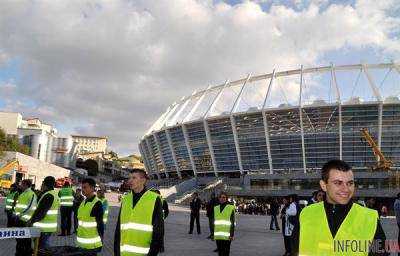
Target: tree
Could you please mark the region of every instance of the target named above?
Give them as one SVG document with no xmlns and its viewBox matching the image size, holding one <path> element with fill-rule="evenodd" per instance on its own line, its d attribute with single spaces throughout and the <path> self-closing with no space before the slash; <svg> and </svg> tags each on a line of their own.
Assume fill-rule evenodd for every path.
<svg viewBox="0 0 400 256">
<path fill-rule="evenodd" d="M 0 129 L 0 156 L 3 156 L 5 151 L 13 151 L 18 152 L 29 155 L 30 151 L 29 147 L 25 145 L 19 143 L 18 137 L 7 135 L 5 132 L 1 127 Z"/>
</svg>

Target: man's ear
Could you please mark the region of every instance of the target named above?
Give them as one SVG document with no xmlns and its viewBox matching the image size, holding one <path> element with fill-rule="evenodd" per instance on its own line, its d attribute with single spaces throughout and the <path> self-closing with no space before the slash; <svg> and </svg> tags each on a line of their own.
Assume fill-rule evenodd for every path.
<svg viewBox="0 0 400 256">
<path fill-rule="evenodd" d="M 326 189 L 327 183 L 326 185 L 325 181 L 321 180 L 319 182 L 321 189 L 325 192 L 327 191 L 327 187 Z"/>
</svg>

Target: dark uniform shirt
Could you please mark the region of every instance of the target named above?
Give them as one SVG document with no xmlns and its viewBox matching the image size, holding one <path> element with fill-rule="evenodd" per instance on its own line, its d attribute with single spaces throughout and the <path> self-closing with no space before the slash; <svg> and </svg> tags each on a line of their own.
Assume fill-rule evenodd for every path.
<svg viewBox="0 0 400 256">
<path fill-rule="evenodd" d="M 164 225 L 162 205 L 160 197 L 157 197 L 153 213 L 152 220 L 153 231 L 152 234 L 152 239 L 148 256 L 153 256 L 157 255 L 160 251 L 163 245 L 164 229 Z M 120 210 L 116 227 L 114 241 L 114 256 L 120 256 L 120 220 L 121 210 Z M 133 202 L 132 206 L 134 208 L 140 199 L 147 190 L 145 187 L 140 193 L 136 193 L 132 190 L 133 198 Z"/>
</svg>

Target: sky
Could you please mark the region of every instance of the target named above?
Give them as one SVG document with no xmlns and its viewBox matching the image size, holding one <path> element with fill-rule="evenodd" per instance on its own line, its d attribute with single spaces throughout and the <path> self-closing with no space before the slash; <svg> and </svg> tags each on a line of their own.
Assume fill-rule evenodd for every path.
<svg viewBox="0 0 400 256">
<path fill-rule="evenodd" d="M 61 135 L 74 134 L 109 136 L 109 148 L 123 155 L 138 153 L 138 141 L 169 105 L 194 91 L 252 74 L 270 73 L 273 69 L 282 70 L 294 68 L 334 64 L 380 63 L 400 60 L 400 0 L 356 0 L 352 1 L 298 0 L 219 1 L 205 0 L 145 0 L 131 1 L 83 0 L 55 1 L 5 0 L 0 3 L 0 111 L 20 112 L 25 117 L 37 117 L 55 126 Z"/>
</svg>

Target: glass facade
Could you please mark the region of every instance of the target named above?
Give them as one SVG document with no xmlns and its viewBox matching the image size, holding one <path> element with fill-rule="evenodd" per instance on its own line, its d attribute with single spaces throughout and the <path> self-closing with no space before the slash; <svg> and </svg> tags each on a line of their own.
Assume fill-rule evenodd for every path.
<svg viewBox="0 0 400 256">
<path fill-rule="evenodd" d="M 153 136 L 149 136 L 148 139 L 150 149 L 150 153 L 151 151 L 153 157 L 156 164 L 156 169 L 160 172 L 161 172 L 165 171 L 164 166 L 162 162 L 162 161 L 159 150 L 158 149 L 155 139 Z"/>
<path fill-rule="evenodd" d="M 273 111 L 266 112 L 266 115 L 270 139 L 272 163 L 274 169 L 285 170 L 298 170 L 303 169 L 302 144 L 301 139 L 300 117 L 298 108 L 293 108 L 293 109 Z"/>
<path fill-rule="evenodd" d="M 165 165 L 166 171 L 169 172 L 176 172 L 175 164 L 173 158 L 172 153 L 169 146 L 167 137 L 165 131 L 160 131 L 154 136 L 157 136 L 160 146 L 161 154 L 163 158 Z"/>
<path fill-rule="evenodd" d="M 394 105 L 396 104 L 390 104 L 388 105 L 384 105 L 383 109 L 382 120 L 382 142 L 381 146 L 383 154 L 390 160 L 399 166 L 400 164 L 400 104 Z"/>
<path fill-rule="evenodd" d="M 214 172 L 213 168 L 212 161 L 209 149 L 207 142 L 206 135 L 204 128 L 204 122 L 195 122 L 197 123 L 188 124 L 187 129 L 189 140 L 189 144 L 191 148 L 193 156 L 194 163 L 196 167 L 197 173 L 210 172 Z"/>
<path fill-rule="evenodd" d="M 368 168 L 376 164 L 376 161 L 372 150 L 366 141 L 362 139 L 360 131 L 361 128 L 368 128 L 369 132 L 375 141 L 377 142 L 378 138 L 378 126 L 379 106 L 377 105 L 364 105 L 342 106 L 342 136 L 343 142 L 342 146 L 343 150 L 343 160 L 347 162 L 354 167 Z"/>
<path fill-rule="evenodd" d="M 263 122 L 263 118 L 261 113 L 255 113 L 253 114 L 236 116 L 235 119 L 237 132 L 242 163 L 244 170 L 256 170 L 269 169 L 265 132 Z"/>
<path fill-rule="evenodd" d="M 326 161 L 340 157 L 339 125 L 339 106 L 328 106 L 326 107 L 311 107 L 302 109 L 305 146 L 306 160 L 306 164 L 307 168 L 315 169 L 319 169 Z"/>
<path fill-rule="evenodd" d="M 169 130 L 173 147 L 175 152 L 179 168 L 183 171 L 186 170 L 192 170 L 188 151 L 186 146 L 183 132 L 182 127 L 178 126 L 180 127 L 174 127 L 170 129 Z"/>
<path fill-rule="evenodd" d="M 210 131 L 210 135 L 213 146 L 214 154 L 218 172 L 219 171 L 235 171 L 239 170 L 239 168 L 237 156 L 230 118 L 224 118 L 212 120 L 209 120 L 208 123 Z"/>
</svg>

